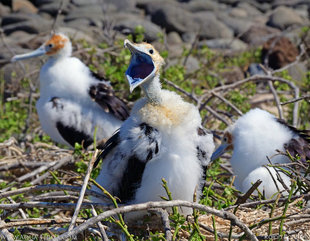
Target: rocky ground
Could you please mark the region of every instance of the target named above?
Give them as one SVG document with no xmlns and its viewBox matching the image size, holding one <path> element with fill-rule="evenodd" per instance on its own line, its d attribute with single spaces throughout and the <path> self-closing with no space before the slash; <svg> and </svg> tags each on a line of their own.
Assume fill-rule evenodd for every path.
<svg viewBox="0 0 310 241">
<path fill-rule="evenodd" d="M 44 40 L 40 39 L 34 43 L 29 41 L 38 36 L 44 36 L 50 32 L 62 1 L 62 11 L 55 25 L 56 30 L 65 32 L 76 38 L 82 38 L 93 43 L 99 43 L 104 39 L 110 39 L 115 34 L 122 37 L 135 32 L 137 26 L 142 26 L 145 31 L 145 41 L 156 42 L 164 33 L 166 36 L 166 43 L 169 49 L 170 57 L 178 57 L 182 52 L 183 46 L 190 46 L 194 41 L 198 41 L 198 46 L 206 45 L 211 49 L 238 50 L 244 50 L 251 46 L 261 45 L 273 36 L 287 36 L 295 46 L 299 44 L 298 29 L 309 24 L 310 1 L 304 0 L 249 0 L 245 1 L 235 0 L 220 0 L 216 1 L 206 0 L 189 0 L 179 1 L 171 0 L 167 1 L 161 0 L 71 0 L 3 0 L 0 4 L 1 27 L 5 35 L 7 43 L 16 52 L 23 52 L 22 48 L 31 48 Z M 2 65 L 12 54 L 2 47 L 0 58 Z M 194 69 L 199 67 L 196 60 L 192 59 L 189 66 Z"/>
<path fill-rule="evenodd" d="M 284 112 L 284 119 L 299 128 L 310 129 L 309 115 L 310 109 L 310 65 L 309 61 L 310 47 L 310 0 L 122 0 L 1 0 L 0 5 L 0 187 L 0 204 L 9 211 L 0 210 L 0 236 L 5 228 L 15 234 L 14 216 L 26 225 L 20 225 L 18 234 L 30 232 L 40 235 L 45 232 L 57 234 L 65 232 L 73 213 L 65 210 L 56 210 L 51 206 L 37 208 L 35 201 L 49 200 L 51 205 L 60 205 L 68 201 L 67 193 L 61 189 L 55 189 L 65 196 L 55 192 L 38 192 L 35 188 L 44 188 L 36 185 L 58 183 L 77 186 L 82 184 L 80 176 L 84 174 L 92 154 L 83 150 L 69 150 L 63 146 L 57 146 L 41 131 L 34 104 L 39 95 L 38 73 L 45 58 L 39 58 L 11 64 L 10 60 L 13 55 L 28 52 L 40 46 L 53 30 L 68 34 L 73 42 L 74 54 L 94 70 L 110 79 L 117 94 L 131 104 L 139 97 L 138 91 L 130 95 L 124 74 L 130 56 L 122 47 L 122 41 L 129 36 L 136 41 L 144 40 L 155 45 L 165 58 L 166 65 L 162 74 L 162 81 L 165 88 L 171 88 L 199 107 L 204 125 L 220 136 L 223 130 L 236 118 L 250 109 L 257 106 L 270 111 L 279 117 L 280 109 Z M 309 239 L 309 209 L 305 205 L 305 198 L 295 195 L 291 204 L 286 197 L 277 204 L 262 204 L 260 197 L 252 197 L 259 202 L 254 205 L 242 204 L 236 215 L 261 239 L 268 234 L 278 235 L 285 212 L 284 231 L 287 239 Z M 227 161 L 228 157 L 209 169 L 207 174 L 205 196 L 201 203 L 219 209 L 232 210 L 240 195 L 232 186 L 232 174 Z M 229 233 L 230 222 L 216 217 L 214 222 L 212 215 L 201 215 L 198 220 L 186 220 L 190 225 L 184 225 L 185 219 L 174 220 L 173 233 L 180 224 L 178 238 L 197 240 L 191 236 L 200 232 L 193 227 L 199 223 L 202 234 L 211 239 L 215 237 L 210 231 L 217 226 L 220 238 Z M 42 218 L 36 222 L 42 221 L 51 222 L 46 226 L 28 228 L 30 218 Z M 29 207 L 25 216 L 17 207 L 12 211 L 7 205 L 22 205 L 25 201 Z M 163 232 L 150 235 L 151 231 L 147 230 L 149 240 L 163 240 Z M 279 101 L 284 102 L 299 96 L 305 97 L 292 104 L 280 105 Z M 254 74 L 269 75 L 273 82 L 267 83 L 266 78 L 255 78 Z M 72 201 L 78 198 L 78 191 L 69 189 Z M 273 227 L 263 221 L 274 215 Z M 34 189 L 28 192 L 21 188 L 31 185 Z M 234 228 L 233 233 L 240 237 L 240 229 Z M 58 219 L 65 225 L 53 226 Z M 81 215 L 88 218 L 90 214 L 85 211 Z M 263 63 L 265 70 L 258 65 Z M 203 228 L 203 223 L 210 228 Z"/>
</svg>

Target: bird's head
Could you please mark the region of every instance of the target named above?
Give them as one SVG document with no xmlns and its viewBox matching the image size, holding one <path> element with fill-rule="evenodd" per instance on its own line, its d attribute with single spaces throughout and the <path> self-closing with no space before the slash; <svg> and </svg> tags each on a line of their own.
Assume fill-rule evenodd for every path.
<svg viewBox="0 0 310 241">
<path fill-rule="evenodd" d="M 15 55 L 11 60 L 11 62 L 13 62 L 21 60 L 30 58 L 44 55 L 56 57 L 66 56 L 70 56 L 72 51 L 72 48 L 71 43 L 68 37 L 63 34 L 59 33 L 57 33 L 52 35 L 50 39 L 46 41 L 46 42 L 37 49 L 29 53 L 19 55 Z"/>
<path fill-rule="evenodd" d="M 138 86 L 142 84 L 155 77 L 159 72 L 161 68 L 164 63 L 164 59 L 160 55 L 156 49 L 150 44 L 146 43 L 137 43 L 139 44 L 131 43 L 127 38 L 124 42 L 124 46 L 128 48 L 132 55 L 131 59 L 130 64 L 126 72 L 126 76 L 128 80 L 130 87 L 131 92 Z"/>
<path fill-rule="evenodd" d="M 232 128 L 228 128 L 225 132 L 220 145 L 214 152 L 211 157 L 211 162 L 217 159 L 221 156 L 228 151 L 233 150 L 233 135 L 231 129 Z"/>
</svg>

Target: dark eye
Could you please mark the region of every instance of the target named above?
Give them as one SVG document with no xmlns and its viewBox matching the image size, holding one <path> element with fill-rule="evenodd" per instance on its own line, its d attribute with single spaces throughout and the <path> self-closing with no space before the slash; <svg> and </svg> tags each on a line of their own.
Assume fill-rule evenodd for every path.
<svg viewBox="0 0 310 241">
<path fill-rule="evenodd" d="M 55 46 L 53 44 L 49 44 L 47 45 L 49 48 L 53 48 Z"/>
<path fill-rule="evenodd" d="M 153 49 L 150 49 L 149 52 L 151 54 L 155 53 L 154 52 Z"/>
<path fill-rule="evenodd" d="M 223 139 L 224 142 L 227 142 L 228 140 L 227 136 L 226 138 L 225 136 Z"/>
</svg>

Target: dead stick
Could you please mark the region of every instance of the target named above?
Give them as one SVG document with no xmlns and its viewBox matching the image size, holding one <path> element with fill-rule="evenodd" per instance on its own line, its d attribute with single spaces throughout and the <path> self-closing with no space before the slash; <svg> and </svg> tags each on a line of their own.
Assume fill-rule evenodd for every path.
<svg viewBox="0 0 310 241">
<path fill-rule="evenodd" d="M 97 158 L 98 153 L 98 149 L 96 149 L 94 154 L 93 155 L 88 167 L 84 180 L 80 193 L 79 197 L 74 214 L 71 222 L 68 229 L 69 232 L 74 228 L 76 219 L 77 219 L 80 209 L 82 203 L 84 198 L 85 193 L 88 183 L 93 166 L 93 165 Z"/>
<path fill-rule="evenodd" d="M 70 219 L 64 219 L 58 218 L 56 219 L 29 219 L 16 221 L 15 222 L 13 218 L 10 222 L 3 223 L 5 224 L 0 224 L 0 229 L 13 227 L 20 226 L 40 225 L 53 224 L 66 224 L 70 222 L 72 220 Z M 77 219 L 76 222 L 81 223 L 85 222 L 85 220 L 81 219 Z"/>
<path fill-rule="evenodd" d="M 27 217 L 24 211 L 20 208 L 20 209 L 17 210 L 20 212 L 20 213 L 22 217 L 22 218 L 26 219 Z M 12 203 L 16 203 L 11 197 L 7 197 L 10 202 Z"/>
<path fill-rule="evenodd" d="M 58 8 L 57 15 L 56 15 L 52 25 L 51 28 L 51 34 L 54 34 L 55 33 L 55 29 L 56 23 L 60 14 L 61 14 L 63 8 L 64 2 L 64 0 L 62 0 L 60 3 L 59 7 Z"/>
<path fill-rule="evenodd" d="M 240 110 L 233 104 L 225 98 L 219 94 L 213 91 L 212 90 L 211 94 L 216 97 L 223 101 L 225 103 L 233 109 L 241 116 L 243 115 L 242 111 Z"/>
<path fill-rule="evenodd" d="M 169 220 L 169 216 L 168 212 L 164 209 L 159 208 L 153 209 L 152 209 L 148 211 L 153 212 L 160 214 L 163 225 L 165 229 L 165 235 L 166 241 L 172 241 L 172 236 L 170 224 Z"/>
<path fill-rule="evenodd" d="M 297 102 L 304 99 L 310 99 L 310 95 L 304 95 L 306 96 L 302 96 L 298 98 L 294 98 L 288 101 L 280 103 L 282 104 L 280 105 L 284 105 Z"/>
<path fill-rule="evenodd" d="M 284 117 L 284 116 L 282 108 L 280 102 L 280 100 L 276 91 L 273 85 L 273 82 L 272 81 L 268 81 L 268 85 L 274 97 L 275 102 L 277 107 L 280 119 L 282 119 L 283 121 Z"/>
<path fill-rule="evenodd" d="M 105 241 L 109 241 L 109 239 L 105 231 L 103 224 L 100 222 L 97 223 L 97 224 L 99 228 L 101 235 L 102 239 Z M 95 217 L 98 216 L 98 215 L 94 207 L 92 205 L 92 207 L 91 211 L 93 216 Z"/>
<path fill-rule="evenodd" d="M 56 170 L 58 169 L 72 160 L 72 157 L 70 156 L 66 156 L 68 157 L 65 157 L 58 161 L 58 163 L 50 168 L 51 171 Z M 39 183 L 44 180 L 50 175 L 51 175 L 50 172 L 46 172 L 46 173 L 42 175 L 38 178 L 30 182 L 31 184 L 35 184 Z"/>
<path fill-rule="evenodd" d="M 14 237 L 13 236 L 8 230 L 4 228 L 0 228 L 0 237 L 4 237 L 4 240 L 7 241 L 14 241 Z M 6 224 L 5 223 L 5 222 L 1 220 L 0 221 L 0 225 Z"/>
<path fill-rule="evenodd" d="M 273 203 L 277 200 L 262 200 L 260 201 L 250 202 L 238 205 L 233 205 L 226 208 L 223 210 L 229 210 L 235 208 L 236 206 L 243 207 L 250 207 L 267 204 Z M 310 194 L 302 194 L 304 195 L 299 195 L 293 196 L 289 199 L 292 201 L 301 198 L 306 199 L 304 200 L 309 200 L 310 198 Z M 287 201 L 288 198 L 286 197 L 282 197 L 284 198 L 280 198 L 278 202 L 283 202 Z"/>
<path fill-rule="evenodd" d="M 199 204 L 190 202 L 188 201 L 175 200 L 171 201 L 166 201 L 150 202 L 132 205 L 130 205 L 109 210 L 95 217 L 89 219 L 84 223 L 80 225 L 72 230 L 61 235 L 53 239 L 53 241 L 58 241 L 66 239 L 75 236 L 79 233 L 85 230 L 89 227 L 94 225 L 98 222 L 114 215 L 126 213 L 134 211 L 148 210 L 154 208 L 168 208 L 178 206 L 182 206 L 186 207 L 193 208 L 209 213 L 224 219 L 231 220 L 232 224 L 237 226 L 244 231 L 246 236 L 251 240 L 259 241 L 258 240 L 251 230 L 243 223 L 233 214 L 225 211 L 219 210 Z"/>
<path fill-rule="evenodd" d="M 76 203 L 61 203 L 41 202 L 25 202 L 25 203 L 5 204 L 1 204 L 0 202 L 0 209 L 9 210 L 17 210 L 20 208 L 48 208 L 66 210 L 74 210 L 76 207 Z M 81 207 L 84 209 L 90 209 L 92 204 L 95 207 L 103 209 L 109 209 L 113 208 L 113 206 L 102 203 L 83 203 Z"/>
<path fill-rule="evenodd" d="M 75 192 L 79 192 L 81 191 L 81 187 L 77 186 L 66 185 L 54 184 L 50 184 L 46 185 L 41 185 L 33 186 L 22 188 L 15 190 L 9 191 L 2 193 L 0 191 L 0 199 L 15 195 L 22 194 L 22 193 L 27 194 L 28 194 L 40 191 L 45 191 L 58 190 L 63 191 L 63 190 Z M 86 190 L 87 195 L 91 195 L 96 197 L 103 198 L 106 196 L 98 192 L 91 190 Z"/>
</svg>

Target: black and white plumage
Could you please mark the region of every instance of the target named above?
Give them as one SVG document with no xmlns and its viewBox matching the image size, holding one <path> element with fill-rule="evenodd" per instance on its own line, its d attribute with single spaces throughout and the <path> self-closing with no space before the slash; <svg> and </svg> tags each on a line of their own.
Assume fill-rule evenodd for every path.
<svg viewBox="0 0 310 241">
<path fill-rule="evenodd" d="M 199 196 L 201 189 L 201 182 L 204 175 L 204 170 L 210 160 L 211 154 L 214 148 L 213 135 L 206 131 L 201 125 L 201 119 L 198 109 L 193 105 L 184 101 L 180 96 L 173 92 L 161 89 L 159 78 L 159 70 L 164 61 L 152 45 L 144 43 L 134 44 L 125 39 L 125 45 L 132 53 L 131 63 L 126 73 L 130 86 L 131 91 L 140 84 L 146 96 L 136 102 L 129 117 L 123 124 L 118 132 L 108 141 L 100 157 L 103 161 L 100 173 L 96 181 L 114 195 L 120 198 L 121 203 L 139 203 L 150 201 L 161 200 L 160 196 L 167 196 L 162 185 L 162 178 L 166 179 L 173 198 L 192 201 L 195 190 Z"/>
<path fill-rule="evenodd" d="M 300 155 L 302 161 L 310 160 L 310 138 L 305 131 L 299 131 L 295 128 L 289 126 L 266 111 L 259 109 L 253 109 L 238 119 L 232 126 L 228 127 L 224 134 L 221 145 L 216 150 L 213 154 L 211 159 L 214 160 L 227 151 L 232 150 L 233 152 L 230 162 L 235 176 L 236 176 L 234 185 L 241 191 L 245 192 L 259 179 L 264 182 L 257 188 L 269 198 L 279 191 L 284 191 L 285 187 L 278 181 L 277 174 L 273 167 L 263 167 L 270 164 L 267 158 L 268 156 L 273 164 L 290 163 L 290 159 L 284 155 L 276 155 L 278 150 L 284 152 L 288 150 L 292 156 Z M 290 187 L 290 178 L 280 171 L 278 172 L 287 187 Z"/>
<path fill-rule="evenodd" d="M 113 90 L 108 81 L 101 79 L 90 71 L 88 67 L 77 58 L 71 57 L 72 49 L 71 42 L 67 36 L 58 33 L 54 35 L 38 49 L 30 53 L 14 56 L 12 61 L 16 61 L 42 55 L 46 55 L 50 57 L 40 70 L 40 97 L 36 104 L 37 110 L 42 128 L 53 140 L 59 143 L 74 147 L 75 142 L 82 143 L 86 147 L 93 143 L 93 139 L 95 127 L 97 127 L 96 139 L 99 141 L 108 138 L 120 127 L 122 123 L 129 115 L 127 108 L 123 101 L 116 97 Z"/>
</svg>

